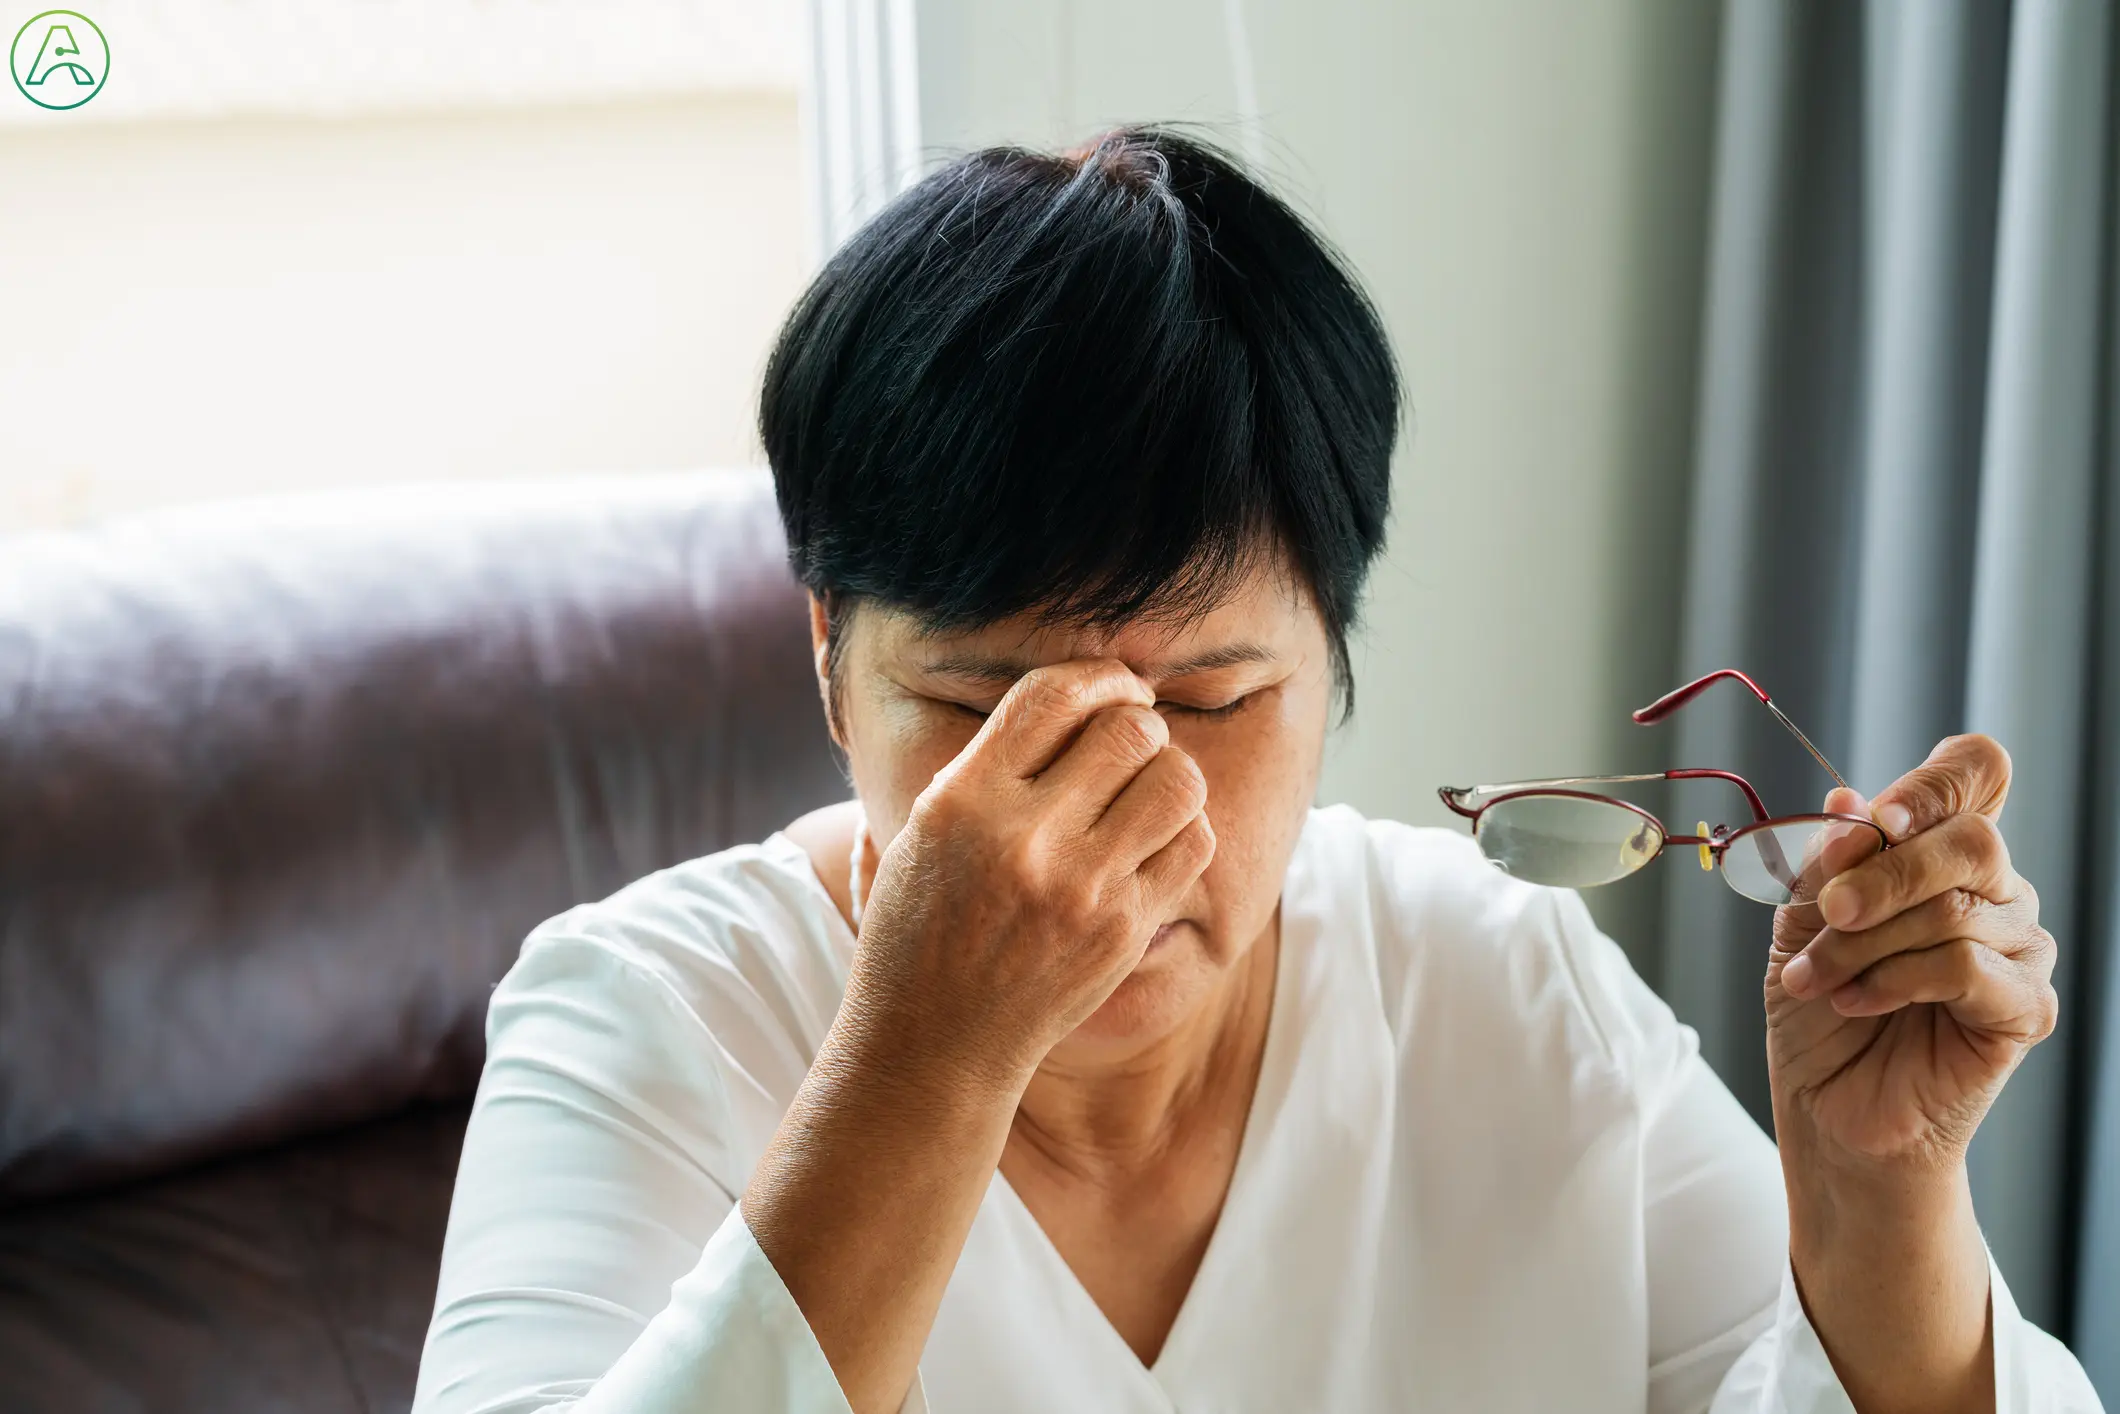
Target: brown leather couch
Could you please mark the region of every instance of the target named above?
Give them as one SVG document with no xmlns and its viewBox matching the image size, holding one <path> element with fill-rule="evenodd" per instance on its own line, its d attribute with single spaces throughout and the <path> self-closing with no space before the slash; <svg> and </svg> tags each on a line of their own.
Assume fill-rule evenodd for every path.
<svg viewBox="0 0 2120 1414">
<path fill-rule="evenodd" d="M 848 791 L 822 730 L 802 613 L 762 474 L 712 474 L 313 496 L 144 516 L 89 531 L 0 539 L 0 1411 L 10 1414 L 401 1411 L 409 1407 L 489 993 L 536 922 L 661 866 L 750 839 Z"/>
</svg>

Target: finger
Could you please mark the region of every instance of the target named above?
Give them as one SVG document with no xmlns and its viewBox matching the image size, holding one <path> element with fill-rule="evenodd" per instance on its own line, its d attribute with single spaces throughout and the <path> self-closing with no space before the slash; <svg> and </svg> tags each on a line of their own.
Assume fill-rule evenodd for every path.
<svg viewBox="0 0 2120 1414">
<path fill-rule="evenodd" d="M 1862 931 L 1950 889 L 1965 889 L 1996 903 L 2007 902 L 2023 890 L 2014 872 L 1998 825 L 1986 814 L 1958 814 L 1869 859 L 1828 882 L 1819 895 L 1818 908 L 1826 923 L 1845 932 Z"/>
<path fill-rule="evenodd" d="M 1785 951 L 1793 952 L 1807 943 L 1827 925 L 1816 904 L 1822 885 L 1877 853 L 1883 842 L 1877 830 L 1852 821 L 1868 819 L 1868 802 L 1853 788 L 1838 787 L 1828 793 L 1822 805 L 1824 812 L 1854 817 L 1849 823 L 1832 825 L 1820 833 L 1808 850 L 1800 870 L 1803 884 L 1794 890 L 1797 900 L 1776 910 L 1774 933 L 1777 944 Z"/>
<path fill-rule="evenodd" d="M 1151 708 L 1129 703 L 1105 708 L 1094 715 L 1036 782 L 1037 798 L 1049 802 L 1069 828 L 1080 831 L 1090 830 L 1134 779 L 1169 746 L 1169 722 Z"/>
<path fill-rule="evenodd" d="M 1128 782 L 1088 833 L 1092 853 L 1133 871 L 1169 843 L 1207 805 L 1208 789 L 1205 776 L 1191 756 L 1178 747 L 1167 746 Z"/>
<path fill-rule="evenodd" d="M 1871 816 L 1895 843 L 1959 813 L 1972 812 L 1999 818 L 2009 788 L 2012 770 L 2008 753 L 1992 738 L 1980 733 L 1948 737 L 1934 748 L 1924 762 L 1881 792 L 1872 803 Z"/>
<path fill-rule="evenodd" d="M 1837 786 L 1828 792 L 1822 804 L 1822 809 L 1827 813 L 1850 814 L 1865 814 L 1868 804 L 1859 791 L 1847 786 Z"/>
<path fill-rule="evenodd" d="M 1877 852 L 1882 844 L 1874 831 L 1859 826 L 1849 825 L 1831 827 L 1820 835 L 1823 871 L 1827 878 L 1837 875 Z M 1869 818 L 1870 805 L 1860 792 L 1848 787 L 1837 787 L 1828 793 L 1822 805 L 1824 813 L 1850 816 L 1863 819 Z"/>
<path fill-rule="evenodd" d="M 2051 1033 L 2057 1009 L 2052 985 L 2029 969 L 1987 947 L 1966 939 L 1954 939 L 1926 949 L 1893 955 L 1832 993 L 1832 1007 L 1843 1016 L 1875 1016 L 1923 1003 L 1946 1005 L 1956 1019 L 1981 1030 L 2006 1035 L 2029 1044 Z"/>
<path fill-rule="evenodd" d="M 1155 694 L 1118 659 L 1071 660 L 1034 669 L 1011 685 L 965 751 L 968 758 L 988 763 L 1016 780 L 1036 777 L 1053 763 L 1089 717 L 1103 709 L 1128 703 L 1152 709 Z"/>
<path fill-rule="evenodd" d="M 1856 865 L 1880 844 L 1875 830 L 1850 823 L 1846 825 L 1828 825 L 1804 841 L 1804 855 L 1795 865 L 1802 875 L 1817 881 L 1805 897 L 1817 897 L 1817 885 Z M 1866 819 L 1866 802 L 1858 791 L 1838 786 L 1825 794 L 1825 814 L 1842 814 Z"/>
<path fill-rule="evenodd" d="M 2028 948 L 2039 935 L 2036 902 L 2027 895 L 1999 904 L 1964 889 L 1952 888 L 1867 930 L 1845 933 L 1830 927 L 1823 930 L 1786 963 L 1781 974 L 1782 989 L 1800 1000 L 1833 992 L 1888 956 L 1928 948 L 1940 942 L 1963 938 L 2012 957 Z"/>
<path fill-rule="evenodd" d="M 1216 838 L 1205 810 L 1191 818 L 1169 842 L 1143 862 L 1137 874 L 1145 904 L 1159 906 L 1180 896 L 1205 869 L 1212 860 L 1216 847 Z"/>
</svg>

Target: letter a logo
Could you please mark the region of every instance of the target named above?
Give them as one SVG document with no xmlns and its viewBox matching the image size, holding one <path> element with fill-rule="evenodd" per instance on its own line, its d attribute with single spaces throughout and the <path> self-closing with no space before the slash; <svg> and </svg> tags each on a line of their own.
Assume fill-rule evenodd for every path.
<svg viewBox="0 0 2120 1414">
<path fill-rule="evenodd" d="M 11 73 L 19 90 L 38 106 L 58 110 L 77 108 L 99 93 L 108 74 L 109 48 L 99 28 L 84 16 L 72 11 L 56 10 L 36 15 L 18 31 L 10 53 Z"/>
</svg>

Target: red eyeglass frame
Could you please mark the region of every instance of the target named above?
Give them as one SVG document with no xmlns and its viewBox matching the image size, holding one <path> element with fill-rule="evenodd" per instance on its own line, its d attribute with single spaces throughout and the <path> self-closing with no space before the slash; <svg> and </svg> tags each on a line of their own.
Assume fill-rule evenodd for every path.
<svg viewBox="0 0 2120 1414">
<path fill-rule="evenodd" d="M 1639 867 L 1644 869 L 1672 845 L 1697 846 L 1703 851 L 1702 868 L 1717 868 L 1732 845 L 1743 838 L 1777 826 L 1822 821 L 1836 821 L 1866 826 L 1878 834 L 1881 849 L 1892 845 L 1880 827 L 1864 816 L 1835 812 L 1816 812 L 1771 817 L 1758 793 L 1748 781 L 1733 772 L 1703 768 L 1684 768 L 1650 773 L 1554 778 L 1462 787 L 1441 786 L 1438 793 L 1446 808 L 1472 822 L 1476 837 L 1480 815 L 1498 803 L 1529 795 L 1574 797 L 1620 806 L 1654 826 L 1662 843 Z M 1565 788 L 1574 786 L 1685 779 L 1723 779 L 1743 791 L 1755 817 L 1752 823 L 1732 831 L 1719 822 L 1708 835 L 1672 835 L 1657 816 L 1635 803 L 1599 792 Z M 1653 725 L 1678 710 L 1718 681 L 1731 678 L 1749 689 L 1841 787 L 1848 787 L 1843 777 L 1755 680 L 1741 670 L 1726 668 L 1708 674 L 1673 690 L 1630 715 L 1637 724 Z M 1779 840 L 1770 833 L 1761 843 L 1762 855 L 1770 858 L 1780 854 Z M 1480 795 L 1491 796 L 1475 806 L 1470 799 Z"/>
</svg>

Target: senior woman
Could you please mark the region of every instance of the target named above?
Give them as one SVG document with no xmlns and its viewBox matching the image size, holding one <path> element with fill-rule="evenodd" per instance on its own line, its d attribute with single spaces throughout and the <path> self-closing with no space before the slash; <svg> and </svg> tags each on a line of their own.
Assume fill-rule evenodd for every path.
<svg viewBox="0 0 2120 1414">
<path fill-rule="evenodd" d="M 1136 127 L 1059 156 L 997 148 L 958 160 L 902 196 L 832 259 L 787 321 L 767 372 L 761 420 L 794 566 L 808 589 L 820 693 L 858 796 L 753 843 L 672 867 L 540 925 L 491 1002 L 488 1062 L 468 1131 L 415 1407 L 422 1414 L 549 1410 L 1149 1414 L 1153 1411 L 2053 1410 L 2096 1407 L 2073 1358 L 2019 1316 L 1987 1252 L 1968 1197 L 1965 1144 L 2014 1064 L 2053 1027 L 2052 944 L 1996 830 L 2008 762 L 1985 738 L 1955 738 L 1872 802 L 1840 790 L 1827 809 L 1869 816 L 1807 866 L 1831 888 L 1758 919 L 1779 1149 L 1747 1118 L 1573 893 L 1506 875 L 1465 836 L 1311 806 L 1363 580 L 1383 540 L 1400 386 L 1377 315 L 1343 265 L 1293 213 L 1206 144 Z"/>
</svg>

